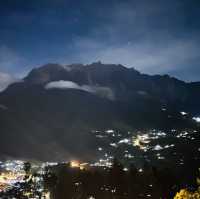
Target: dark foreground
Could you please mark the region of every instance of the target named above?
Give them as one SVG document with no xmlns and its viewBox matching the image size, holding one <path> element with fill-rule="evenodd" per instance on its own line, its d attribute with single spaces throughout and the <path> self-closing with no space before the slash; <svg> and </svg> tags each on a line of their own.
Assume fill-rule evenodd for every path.
<svg viewBox="0 0 200 199">
<path fill-rule="evenodd" d="M 36 170 L 28 163 L 24 163 L 24 171 L 25 173 L 23 181 L 17 183 L 11 188 L 9 188 L 4 191 L 0 192 L 0 199 L 7 199 L 15 198 L 20 199 L 69 199 L 120 199 L 149 198 L 158 199 L 173 198 L 181 188 L 186 188 L 192 191 L 196 189 L 196 177 L 198 174 L 198 170 L 194 171 L 188 170 L 181 174 L 181 175 L 169 169 L 160 169 L 146 165 L 139 169 L 132 165 L 128 168 L 124 168 L 120 162 L 114 159 L 113 164 L 110 168 L 102 167 L 91 167 L 74 163 L 64 163 L 45 167 L 41 170 Z"/>
</svg>

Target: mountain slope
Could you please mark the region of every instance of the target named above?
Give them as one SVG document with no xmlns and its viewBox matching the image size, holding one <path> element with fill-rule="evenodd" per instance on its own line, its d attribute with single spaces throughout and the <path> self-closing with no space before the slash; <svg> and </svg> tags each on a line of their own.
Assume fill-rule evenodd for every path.
<svg viewBox="0 0 200 199">
<path fill-rule="evenodd" d="M 39 68 L 34 69 L 25 77 L 23 82 L 13 84 L 9 86 L 7 90 L 0 94 L 0 129 L 1 135 L 0 146 L 0 157 L 19 157 L 51 160 L 54 157 L 61 160 L 71 157 L 82 157 L 88 159 L 96 154 L 93 151 L 93 140 L 89 133 L 92 130 L 113 128 L 122 131 L 126 131 L 136 129 L 144 129 L 157 128 L 161 129 L 180 128 L 196 128 L 196 124 L 191 119 L 190 115 L 182 116 L 179 111 L 186 111 L 192 114 L 200 113 L 199 93 L 200 89 L 199 83 L 187 83 L 168 76 L 150 76 L 142 74 L 133 69 L 129 69 L 121 65 L 109 65 L 98 63 L 87 65 L 75 64 L 66 66 L 62 66 L 58 64 L 48 64 Z M 47 85 L 52 85 L 53 82 L 54 87 L 47 87 Z"/>
</svg>

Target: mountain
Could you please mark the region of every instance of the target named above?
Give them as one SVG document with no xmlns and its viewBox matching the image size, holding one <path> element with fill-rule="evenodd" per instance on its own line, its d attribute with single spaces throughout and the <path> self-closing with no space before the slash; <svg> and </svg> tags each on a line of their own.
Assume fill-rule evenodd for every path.
<svg viewBox="0 0 200 199">
<path fill-rule="evenodd" d="M 74 157 L 89 159 L 96 154 L 93 151 L 94 141 L 90 134 L 91 130 L 104 130 L 112 128 L 121 131 L 132 131 L 136 129 L 171 129 L 198 128 L 197 124 L 191 117 L 200 115 L 200 83 L 187 83 L 166 75 L 156 75 L 152 76 L 143 74 L 132 68 L 127 68 L 121 65 L 105 64 L 98 62 L 87 65 L 79 64 L 73 64 L 65 66 L 57 64 L 47 64 L 38 68 L 34 68 L 21 82 L 15 83 L 9 86 L 4 92 L 0 93 L 0 131 L 1 135 L 0 144 L 0 157 L 14 157 L 29 158 L 45 160 L 50 160 L 54 159 L 63 160 Z M 182 111 L 189 113 L 185 115 L 180 113 Z"/>
</svg>

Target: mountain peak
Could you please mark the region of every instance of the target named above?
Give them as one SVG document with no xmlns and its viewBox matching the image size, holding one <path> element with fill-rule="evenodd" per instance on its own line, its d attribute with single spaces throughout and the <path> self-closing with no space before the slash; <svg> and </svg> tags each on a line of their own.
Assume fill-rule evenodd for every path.
<svg viewBox="0 0 200 199">
<path fill-rule="evenodd" d="M 36 84 L 40 84 L 47 83 L 47 82 L 55 80 L 60 76 L 61 79 L 66 72 L 67 74 L 67 71 L 64 66 L 63 66 L 59 64 L 53 63 L 49 63 L 37 68 L 32 69 L 28 76 L 24 78 L 24 80 L 30 83 Z"/>
<path fill-rule="evenodd" d="M 53 70 L 55 71 L 56 70 L 63 70 L 64 68 L 65 67 L 61 65 L 56 63 L 48 63 L 46 64 L 41 66 L 33 69 L 32 71 L 36 71 L 45 72 Z"/>
<path fill-rule="evenodd" d="M 129 70 L 129 69 L 121 65 L 111 64 L 104 64 L 100 62 L 96 62 L 86 65 L 77 63 L 77 64 L 64 65 L 64 66 L 59 64 L 53 63 L 49 63 L 34 69 L 29 73 L 27 77 L 24 78 L 25 81 L 32 84 L 45 84 L 51 81 L 65 80 L 74 79 L 74 75 L 80 74 L 81 75 L 80 79 L 85 79 L 84 75 L 96 74 L 106 76 L 113 73 L 114 72 L 124 72 Z"/>
</svg>

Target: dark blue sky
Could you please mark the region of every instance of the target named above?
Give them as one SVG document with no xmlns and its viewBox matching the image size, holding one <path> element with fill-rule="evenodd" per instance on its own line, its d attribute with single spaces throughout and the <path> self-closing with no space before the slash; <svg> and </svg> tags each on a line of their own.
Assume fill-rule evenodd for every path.
<svg viewBox="0 0 200 199">
<path fill-rule="evenodd" d="M 89 63 L 100 60 L 105 63 L 119 63 L 129 67 L 134 67 L 142 72 L 151 74 L 160 73 L 160 74 L 167 73 L 187 81 L 195 81 L 200 80 L 200 0 L 109 0 L 5 0 L 0 0 L 0 72 L 12 74 L 16 76 L 22 76 L 28 72 L 31 68 L 50 62 L 56 62 L 64 64 L 75 63 Z"/>
</svg>

